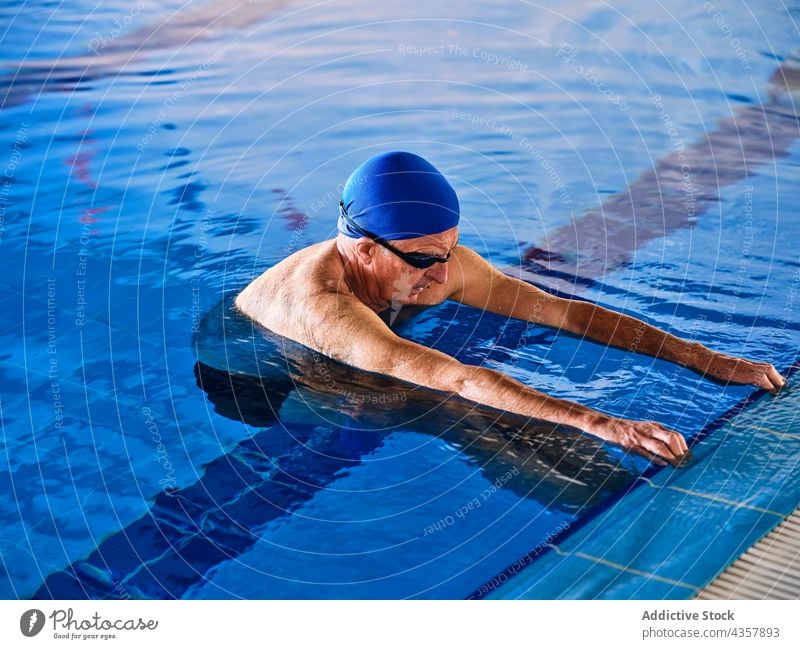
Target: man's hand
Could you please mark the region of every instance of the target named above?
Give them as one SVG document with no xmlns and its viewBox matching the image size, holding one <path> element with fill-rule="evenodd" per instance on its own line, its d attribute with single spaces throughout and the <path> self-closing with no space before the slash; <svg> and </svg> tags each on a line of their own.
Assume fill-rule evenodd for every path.
<svg viewBox="0 0 800 649">
<path fill-rule="evenodd" d="M 665 466 L 668 462 L 676 467 L 684 465 L 690 460 L 691 454 L 683 436 L 653 421 L 637 421 L 618 418 L 604 415 L 598 418 L 588 431 L 601 438 L 624 447 L 649 459 L 658 465 Z"/>
<path fill-rule="evenodd" d="M 762 388 L 775 394 L 786 385 L 786 380 L 780 375 L 772 364 L 754 362 L 705 349 L 704 357 L 700 363 L 696 365 L 697 369 L 705 375 L 727 383 L 732 383 L 753 385 Z"/>
</svg>

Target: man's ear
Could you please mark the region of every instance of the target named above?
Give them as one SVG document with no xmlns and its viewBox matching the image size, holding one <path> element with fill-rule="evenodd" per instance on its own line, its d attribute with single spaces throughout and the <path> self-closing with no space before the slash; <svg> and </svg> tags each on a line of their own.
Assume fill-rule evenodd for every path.
<svg viewBox="0 0 800 649">
<path fill-rule="evenodd" d="M 360 262 L 365 265 L 371 264 L 376 253 L 376 244 L 369 240 L 364 240 L 356 244 L 355 249 L 356 255 Z"/>
</svg>

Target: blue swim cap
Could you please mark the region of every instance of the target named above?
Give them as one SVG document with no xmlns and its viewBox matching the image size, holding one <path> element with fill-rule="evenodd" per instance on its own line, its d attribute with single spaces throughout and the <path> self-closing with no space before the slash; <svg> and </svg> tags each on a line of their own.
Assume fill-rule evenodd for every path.
<svg viewBox="0 0 800 649">
<path fill-rule="evenodd" d="M 342 200 L 346 214 L 362 228 L 387 240 L 407 239 L 443 232 L 457 225 L 459 221 L 459 203 L 455 192 L 443 175 L 431 164 L 420 156 L 408 152 L 394 151 L 374 156 L 359 166 L 350 176 L 343 190 Z M 361 234 L 354 230 L 340 214 L 337 228 L 343 234 L 352 238 L 361 238 Z"/>
</svg>

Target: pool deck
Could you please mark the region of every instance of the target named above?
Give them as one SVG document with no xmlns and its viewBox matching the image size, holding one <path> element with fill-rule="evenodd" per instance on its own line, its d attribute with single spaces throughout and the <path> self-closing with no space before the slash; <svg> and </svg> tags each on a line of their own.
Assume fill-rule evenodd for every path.
<svg viewBox="0 0 800 649">
<path fill-rule="evenodd" d="M 555 541 L 519 569 L 496 579 L 484 597 L 492 599 L 668 599 L 762 597 L 774 599 L 798 595 L 800 584 L 800 514 L 800 438 L 795 417 L 800 410 L 800 394 L 795 387 L 775 397 L 764 395 L 731 416 L 724 416 L 714 430 L 693 443 L 693 462 L 686 469 L 665 468 L 638 480 L 627 493 L 583 525 Z M 789 384 L 798 384 L 797 375 Z"/>
<path fill-rule="evenodd" d="M 800 507 L 788 517 L 771 532 L 751 547 L 697 595 L 697 599 L 709 600 L 750 599 L 800 599 Z"/>
</svg>

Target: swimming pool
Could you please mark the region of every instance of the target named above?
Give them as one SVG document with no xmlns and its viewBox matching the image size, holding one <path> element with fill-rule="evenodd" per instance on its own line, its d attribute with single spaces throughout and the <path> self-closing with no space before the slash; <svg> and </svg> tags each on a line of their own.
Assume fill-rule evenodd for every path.
<svg viewBox="0 0 800 649">
<path fill-rule="evenodd" d="M 7 598 L 613 597 L 687 597 L 800 502 L 796 392 L 760 398 L 751 387 L 715 385 L 682 368 L 453 304 L 406 314 L 393 325 L 403 335 L 474 364 L 486 364 L 542 390 L 618 415 L 659 420 L 695 441 L 695 463 L 685 470 L 657 469 L 589 436 L 524 420 L 343 368 L 254 328 L 229 310 L 231 296 L 255 275 L 302 246 L 334 236 L 338 185 L 371 153 L 400 147 L 424 155 L 449 177 L 462 203 L 461 240 L 497 265 L 543 286 L 607 305 L 724 352 L 772 362 L 786 375 L 798 359 L 800 287 L 797 112 L 787 84 L 796 89 L 797 4 L 761 3 L 734 8 L 680 0 L 663 9 L 627 3 L 504 3 L 454 10 L 443 3 L 405 3 L 390 17 L 378 6 L 339 0 L 320 3 L 247 2 L 222 17 L 217 2 L 197 3 L 187 16 L 174 1 L 136 11 L 120 2 L 55 9 L 35 2 L 2 8 L 4 53 L 1 121 L 4 137 L 0 272 L 3 326 L 0 350 L 3 503 L 0 507 L 0 595 Z M 150 40 L 153 24 L 168 24 Z"/>
</svg>

